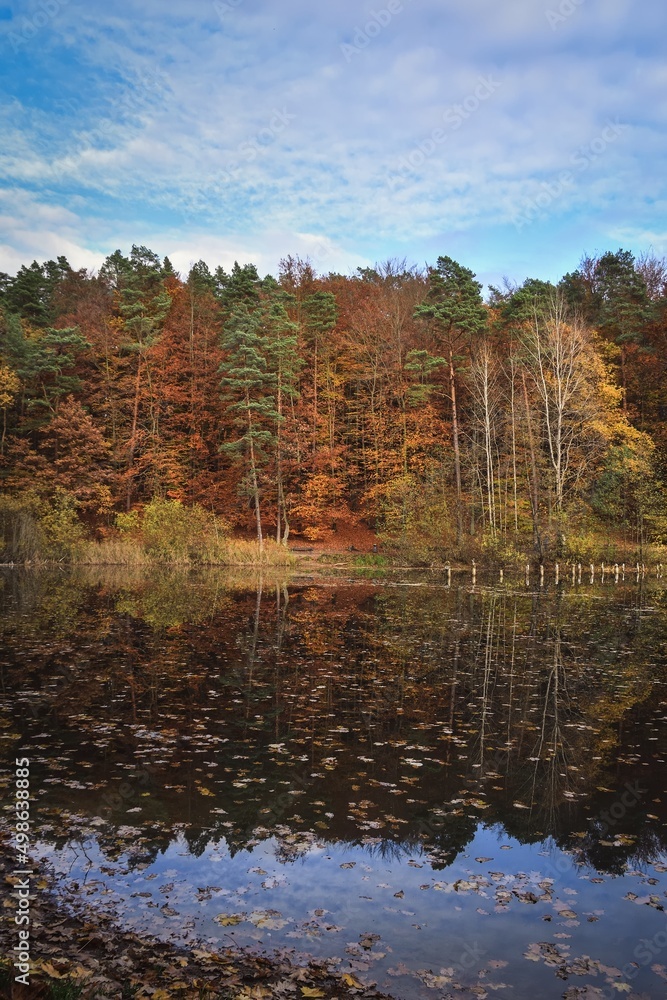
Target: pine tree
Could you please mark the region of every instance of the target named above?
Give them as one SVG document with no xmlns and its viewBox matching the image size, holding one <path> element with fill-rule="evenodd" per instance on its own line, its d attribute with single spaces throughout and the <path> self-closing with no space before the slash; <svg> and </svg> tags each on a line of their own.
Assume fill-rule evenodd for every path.
<svg viewBox="0 0 667 1000">
<path fill-rule="evenodd" d="M 258 544 L 263 549 L 263 537 L 260 483 L 260 469 L 269 459 L 268 451 L 275 442 L 275 429 L 281 418 L 275 403 L 276 378 L 267 361 L 266 351 L 267 347 L 260 309 L 252 311 L 242 302 L 237 305 L 223 329 L 222 345 L 228 355 L 222 369 L 224 373 L 221 382 L 223 395 L 237 431 L 236 437 L 221 446 L 224 451 L 246 457 L 248 469 L 243 485 L 251 497 L 255 512 Z"/>
<path fill-rule="evenodd" d="M 460 351 L 487 328 L 487 314 L 481 296 L 481 284 L 475 280 L 473 272 L 459 264 L 449 257 L 438 257 L 436 268 L 429 271 L 429 289 L 425 301 L 416 308 L 414 315 L 430 319 L 434 326 L 439 347 L 444 351 L 448 364 L 457 503 L 457 541 L 460 545 L 463 532 L 462 486 L 456 364 L 460 359 Z"/>
</svg>

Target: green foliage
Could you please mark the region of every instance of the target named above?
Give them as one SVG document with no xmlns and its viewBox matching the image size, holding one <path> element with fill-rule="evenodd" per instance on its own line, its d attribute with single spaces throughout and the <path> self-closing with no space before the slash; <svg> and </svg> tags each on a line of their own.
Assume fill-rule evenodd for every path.
<svg viewBox="0 0 667 1000">
<path fill-rule="evenodd" d="M 306 297 L 303 302 L 304 320 L 304 326 L 308 336 L 314 339 L 327 333 L 335 327 L 337 320 L 337 308 L 335 296 L 329 292 L 317 291 Z"/>
<path fill-rule="evenodd" d="M 501 322 L 509 329 L 520 329 L 523 324 L 536 320 L 544 321 L 555 298 L 556 289 L 551 283 L 536 279 L 527 279 L 522 286 L 515 289 L 500 302 L 500 310 Z"/>
<path fill-rule="evenodd" d="M 419 479 L 415 474 L 409 473 L 395 478 L 375 493 L 379 511 L 379 535 L 393 550 L 413 554 L 421 560 L 430 561 L 434 554 L 450 547 L 452 543 L 452 533 L 451 516 L 441 482 L 436 478 Z"/>
<path fill-rule="evenodd" d="M 52 500 L 40 503 L 39 526 L 43 536 L 42 556 L 50 560 L 67 560 L 74 555 L 79 544 L 85 538 L 85 530 L 77 515 L 77 503 L 75 498 L 64 490 L 58 489 Z"/>
<path fill-rule="evenodd" d="M 596 263 L 594 273 L 594 290 L 598 308 L 597 324 L 603 333 L 620 344 L 641 339 L 641 329 L 645 320 L 648 302 L 645 283 L 635 268 L 633 255 L 628 251 L 619 250 L 615 253 L 608 252 L 601 256 Z"/>
<path fill-rule="evenodd" d="M 134 535 L 138 533 L 140 529 L 140 518 L 138 510 L 133 510 L 128 512 L 121 512 L 116 515 L 115 520 L 115 528 L 123 535 Z"/>
<path fill-rule="evenodd" d="M 436 269 L 432 269 L 429 276 L 430 288 L 425 302 L 416 307 L 415 315 L 433 319 L 441 333 L 447 337 L 451 337 L 454 331 L 471 337 L 480 334 L 487 328 L 487 314 L 481 296 L 482 285 L 476 281 L 473 272 L 459 264 L 450 257 L 438 257 Z"/>
<path fill-rule="evenodd" d="M 133 1000 L 139 991 L 141 984 L 133 984 L 127 980 L 122 983 L 121 1000 Z"/>
<path fill-rule="evenodd" d="M 231 273 L 227 274 L 222 267 L 216 268 L 214 280 L 215 284 L 216 295 L 221 306 L 225 312 L 231 312 L 240 305 L 251 308 L 258 305 L 261 282 L 255 265 L 249 264 L 241 266 L 235 260 Z"/>
<path fill-rule="evenodd" d="M 19 315 L 34 326 L 47 327 L 53 319 L 54 313 L 53 304 L 54 294 L 59 284 L 73 273 L 68 261 L 64 256 L 59 256 L 56 261 L 50 260 L 41 265 L 34 260 L 30 266 L 22 266 L 8 286 L 5 297 L 9 311 Z"/>
<path fill-rule="evenodd" d="M 564 562 L 572 562 L 585 564 L 616 561 L 618 557 L 618 546 L 615 540 L 606 535 L 601 525 L 590 519 L 566 532 L 563 538 L 563 546 L 562 553 Z"/>
<path fill-rule="evenodd" d="M 75 371 L 78 360 L 91 346 L 76 327 L 35 331 L 24 328 L 15 318 L 8 317 L 6 321 L 6 332 L 4 340 L 4 355 L 24 388 L 27 409 L 37 415 L 38 422 L 43 420 L 45 414 L 53 412 L 61 398 L 78 391 L 82 385 L 81 380 Z"/>
<path fill-rule="evenodd" d="M 440 367 L 446 364 L 446 360 L 441 357 L 435 357 L 428 351 L 424 349 L 413 349 L 407 353 L 404 366 L 406 371 L 411 373 L 418 380 L 408 388 L 407 393 L 408 402 L 412 406 L 420 406 L 427 403 L 435 387 L 436 383 L 430 380 Z"/>
<path fill-rule="evenodd" d="M 0 561 L 5 562 L 23 562 L 33 560 L 39 552 L 41 537 L 38 526 L 36 512 L 32 504 L 24 498 L 4 495 L 0 497 Z"/>
<path fill-rule="evenodd" d="M 655 448 L 649 436 L 628 426 L 624 428 L 625 433 L 619 434 L 607 450 L 602 467 L 595 481 L 591 497 L 591 506 L 594 512 L 608 523 L 634 530 L 642 540 L 663 542 L 667 537 L 667 515 L 665 509 L 665 492 L 663 484 L 658 480 L 655 469 Z"/>
<path fill-rule="evenodd" d="M 49 982 L 49 997 L 53 1000 L 77 1000 L 83 994 L 83 987 L 70 980 L 56 980 Z"/>
<path fill-rule="evenodd" d="M 383 555 L 371 553 L 364 553 L 355 557 L 353 561 L 353 565 L 363 568 L 372 567 L 383 568 L 389 566 L 389 559 Z"/>
<path fill-rule="evenodd" d="M 525 562 L 525 555 L 513 542 L 497 534 L 493 535 L 486 531 L 482 539 L 481 552 L 483 561 L 504 568 L 517 567 Z"/>
<path fill-rule="evenodd" d="M 141 527 L 144 544 L 149 555 L 168 561 L 195 561 L 200 553 L 210 542 L 211 536 L 220 535 L 221 527 L 215 516 L 196 504 L 191 507 L 185 507 L 179 500 L 168 500 L 154 499 L 144 509 L 141 521 Z"/>
<path fill-rule="evenodd" d="M 222 380 L 223 397 L 228 403 L 228 411 L 234 414 L 234 422 L 241 432 L 236 439 L 225 443 L 223 449 L 229 451 L 242 451 L 257 447 L 261 451 L 270 445 L 273 440 L 272 428 L 279 419 L 272 391 L 275 385 L 275 377 L 268 364 L 266 353 L 267 346 L 262 324 L 262 316 L 258 310 L 251 312 L 245 307 L 238 307 L 224 330 L 223 345 L 228 353 L 228 360 L 224 367 Z"/>
<path fill-rule="evenodd" d="M 47 500 L 33 493 L 15 497 L 3 496 L 0 500 L 0 534 L 1 556 L 4 561 L 28 562 L 72 560 L 85 536 L 85 529 L 77 517 L 77 500 L 64 490 L 57 489 L 53 497 Z"/>
</svg>

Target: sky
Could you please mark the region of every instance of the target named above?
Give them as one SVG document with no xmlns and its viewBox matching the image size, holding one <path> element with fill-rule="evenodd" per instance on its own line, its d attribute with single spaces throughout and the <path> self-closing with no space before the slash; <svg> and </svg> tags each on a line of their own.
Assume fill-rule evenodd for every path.
<svg viewBox="0 0 667 1000">
<path fill-rule="evenodd" d="M 277 272 L 280 259 L 290 254 L 309 258 L 319 273 L 352 271 L 393 257 L 423 266 L 446 254 L 472 269 L 485 285 L 534 277 L 554 280 L 577 267 L 581 257 L 619 248 L 667 255 L 666 123 L 667 117 L 667 7 L 662 0 L 381 0 L 373 4 L 342 0 L 322 4 L 298 0 L 27 0 L 0 2 L 0 270 L 12 274 L 23 264 L 64 254 L 75 267 L 98 268 L 108 253 L 142 244 L 165 256 L 184 274 L 197 259 L 229 269 L 234 260 L 256 263 L 261 274 Z"/>
</svg>

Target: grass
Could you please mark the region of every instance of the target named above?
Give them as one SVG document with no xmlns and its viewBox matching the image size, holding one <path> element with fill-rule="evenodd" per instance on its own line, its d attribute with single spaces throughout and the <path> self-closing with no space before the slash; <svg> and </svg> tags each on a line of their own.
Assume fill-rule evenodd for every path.
<svg viewBox="0 0 667 1000">
<path fill-rule="evenodd" d="M 50 1000 L 79 1000 L 83 991 L 83 987 L 73 982 L 67 980 L 57 981 L 49 982 L 49 996 Z"/>
<path fill-rule="evenodd" d="M 295 564 L 297 558 L 286 548 L 270 540 L 266 540 L 261 551 L 257 542 L 244 540 L 222 539 L 203 539 L 201 543 L 181 550 L 154 552 L 141 541 L 128 539 L 107 539 L 100 542 L 85 542 L 78 545 L 68 562 L 78 565 L 139 566 L 148 565 L 201 566 L 279 566 L 288 567 Z"/>
<path fill-rule="evenodd" d="M 361 554 L 355 557 L 353 561 L 353 565 L 362 568 L 386 568 L 389 564 L 389 560 L 385 555 L 370 554 Z"/>
</svg>

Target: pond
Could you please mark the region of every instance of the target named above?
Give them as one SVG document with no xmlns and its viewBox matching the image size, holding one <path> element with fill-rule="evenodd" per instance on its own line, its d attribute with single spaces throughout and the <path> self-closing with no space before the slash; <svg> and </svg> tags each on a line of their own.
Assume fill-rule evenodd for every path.
<svg viewBox="0 0 667 1000">
<path fill-rule="evenodd" d="M 332 959 L 339 970 L 406 1000 L 430 997 L 664 997 L 667 993 L 667 596 L 659 579 L 530 589 L 514 581 L 495 588 L 429 577 L 287 579 L 208 573 L 142 575 L 89 569 L 58 572 L 2 571 L 2 782 L 10 783 L 9 761 L 24 755 L 31 759 L 34 855 L 51 865 L 65 894 L 75 891 L 123 927 L 191 947 L 239 946 Z"/>
</svg>

